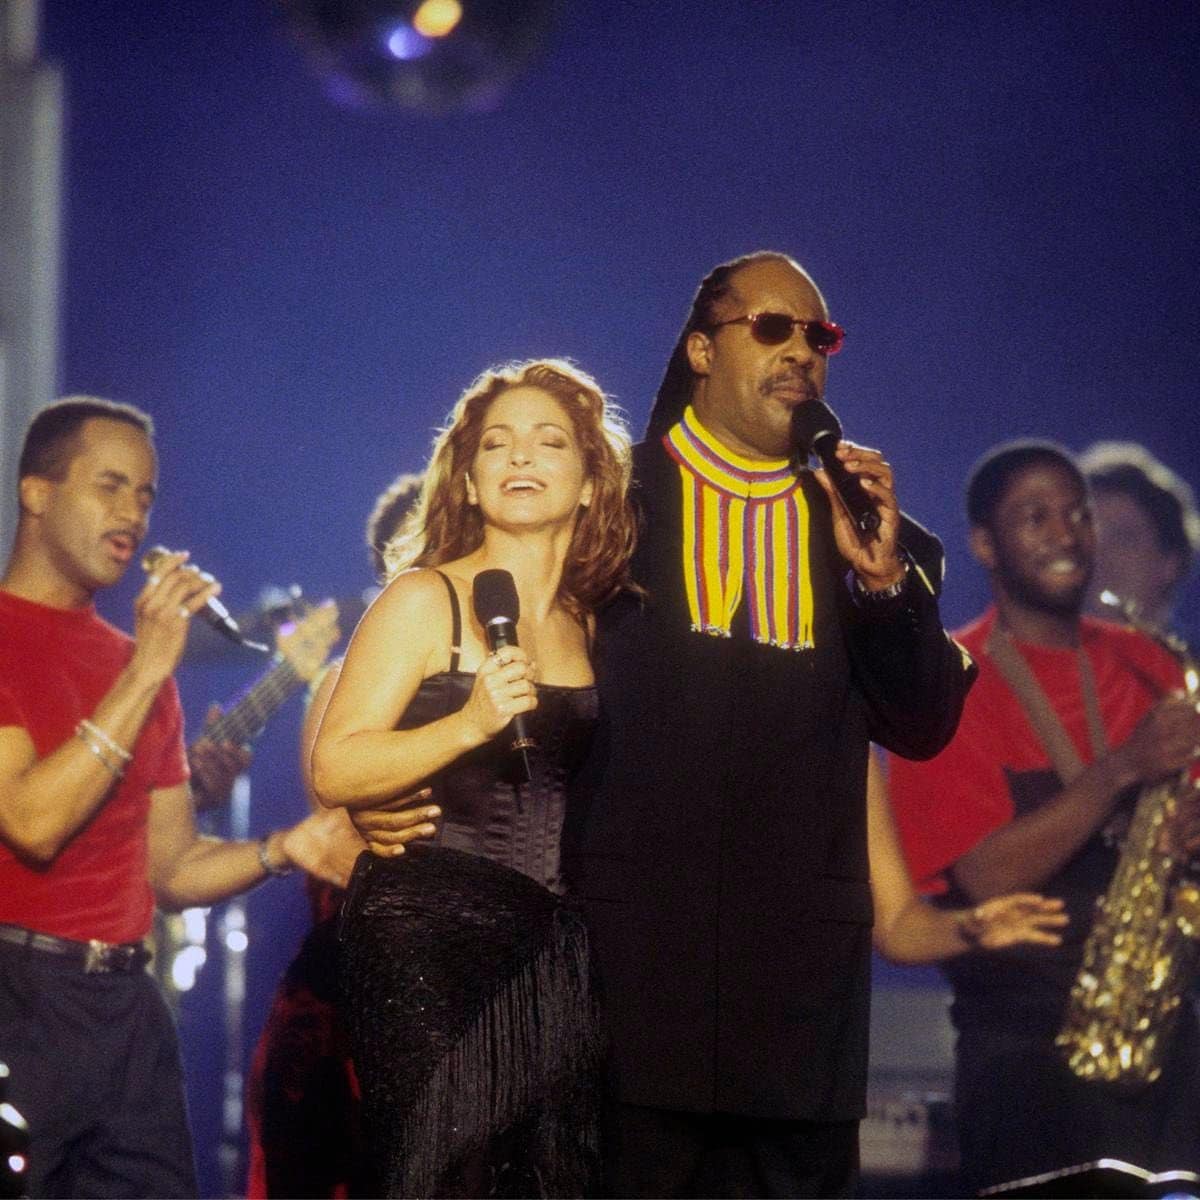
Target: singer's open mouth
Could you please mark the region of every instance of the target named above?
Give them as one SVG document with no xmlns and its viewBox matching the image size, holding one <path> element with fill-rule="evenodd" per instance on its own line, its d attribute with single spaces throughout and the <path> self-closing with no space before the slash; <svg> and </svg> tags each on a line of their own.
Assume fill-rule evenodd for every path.
<svg viewBox="0 0 1200 1200">
<path fill-rule="evenodd" d="M 1041 568 L 1043 573 L 1051 579 L 1069 579 L 1078 577 L 1084 574 L 1088 568 L 1088 564 L 1081 559 L 1074 557 L 1059 556 L 1044 563 Z"/>
<path fill-rule="evenodd" d="M 540 481 L 527 477 L 517 477 L 503 481 L 501 489 L 504 494 L 510 494 L 526 492 L 539 492 L 544 490 L 544 486 Z"/>
<path fill-rule="evenodd" d="M 105 535 L 105 539 L 108 543 L 114 556 L 124 563 L 131 560 L 137 548 L 138 540 L 134 535 L 125 533 L 110 533 Z"/>
</svg>

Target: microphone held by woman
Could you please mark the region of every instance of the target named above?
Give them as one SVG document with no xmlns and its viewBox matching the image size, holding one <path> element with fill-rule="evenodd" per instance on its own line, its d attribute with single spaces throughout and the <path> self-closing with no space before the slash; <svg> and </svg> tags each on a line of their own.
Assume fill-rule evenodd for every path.
<svg viewBox="0 0 1200 1200">
<path fill-rule="evenodd" d="M 476 617 L 484 629 L 489 649 L 493 654 L 505 647 L 518 645 L 516 629 L 519 618 L 519 599 L 512 573 L 503 569 L 487 569 L 476 574 L 473 581 L 473 604 Z M 530 782 L 532 775 L 528 752 L 537 745 L 528 731 L 524 713 L 517 713 L 508 727 L 512 735 L 511 747 L 520 776 L 518 782 Z"/>
</svg>

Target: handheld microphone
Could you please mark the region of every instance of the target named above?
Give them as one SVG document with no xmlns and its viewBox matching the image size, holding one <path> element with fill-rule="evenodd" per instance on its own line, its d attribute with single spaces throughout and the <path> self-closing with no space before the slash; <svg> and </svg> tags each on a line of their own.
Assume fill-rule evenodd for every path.
<svg viewBox="0 0 1200 1200">
<path fill-rule="evenodd" d="M 810 455 L 815 455 L 827 472 L 859 532 L 865 539 L 874 535 L 881 522 L 873 501 L 864 488 L 860 479 L 849 471 L 836 456 L 836 448 L 844 435 L 839 420 L 830 407 L 821 400 L 813 399 L 798 404 L 792 412 L 792 431 L 793 443 L 792 468 L 797 471 L 806 465 Z"/>
<path fill-rule="evenodd" d="M 235 643 L 263 653 L 270 653 L 270 648 L 264 644 L 247 639 L 242 633 L 238 625 L 226 608 L 217 598 L 213 597 L 208 599 L 198 613 L 210 626 Z M 147 550 L 141 560 L 142 569 L 148 574 L 153 572 L 162 559 L 174 553 L 163 546 L 157 545 Z"/>
<path fill-rule="evenodd" d="M 473 604 L 476 617 L 484 629 L 489 650 L 494 652 L 504 647 L 518 645 L 516 628 L 519 617 L 519 600 L 512 574 L 504 569 L 490 569 L 478 573 L 473 580 Z M 536 746 L 535 740 L 529 735 L 524 713 L 518 713 L 512 719 L 508 728 L 512 736 L 510 747 L 522 782 L 529 782 L 532 777 L 528 751 Z"/>
</svg>

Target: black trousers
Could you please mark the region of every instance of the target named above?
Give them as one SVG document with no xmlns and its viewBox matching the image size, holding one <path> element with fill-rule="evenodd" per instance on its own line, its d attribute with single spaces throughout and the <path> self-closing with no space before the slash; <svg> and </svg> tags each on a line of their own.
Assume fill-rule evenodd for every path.
<svg viewBox="0 0 1200 1200">
<path fill-rule="evenodd" d="M 0 1058 L 10 1069 L 8 1096 L 30 1126 L 29 1186 L 32 1197 L 193 1197 L 197 1188 L 176 1037 L 171 1017 L 153 979 L 145 973 L 84 974 L 79 964 L 43 951 L 0 942 Z"/>
<path fill-rule="evenodd" d="M 758 1118 L 726 1114 L 702 1114 L 613 1103 L 608 1110 L 605 1132 L 606 1194 L 615 1197 L 848 1197 L 854 1194 L 858 1171 L 858 1121 L 825 1122 Z"/>
<path fill-rule="evenodd" d="M 961 1150 L 963 1183 L 968 1192 L 1104 1158 L 1115 1158 L 1155 1172 L 1200 1169 L 1200 1038 L 1195 1015 L 1187 1005 L 1164 1061 L 1164 1074 L 1156 1083 L 1127 1092 L 1104 1083 L 1081 1081 L 1067 1068 L 1053 1044 L 1054 1031 L 979 1026 L 959 1029 L 956 1058 L 956 1116 Z"/>
</svg>

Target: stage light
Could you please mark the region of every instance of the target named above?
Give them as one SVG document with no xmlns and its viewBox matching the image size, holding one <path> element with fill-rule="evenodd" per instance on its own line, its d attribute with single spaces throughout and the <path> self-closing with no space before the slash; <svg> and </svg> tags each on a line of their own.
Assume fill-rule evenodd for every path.
<svg viewBox="0 0 1200 1200">
<path fill-rule="evenodd" d="M 412 61 L 428 53 L 432 45 L 431 39 L 407 24 L 401 24 L 390 32 L 386 40 L 387 48 L 392 57 L 400 61 Z"/>
<path fill-rule="evenodd" d="M 21 1113 L 5 1098 L 9 1077 L 9 1069 L 0 1061 L 0 1197 L 27 1197 L 29 1193 L 26 1174 L 28 1163 L 29 1128 Z"/>
<path fill-rule="evenodd" d="M 233 929 L 225 934 L 225 943 L 228 949 L 235 953 L 240 953 L 245 951 L 248 946 L 248 938 L 245 932 L 240 929 Z"/>
<path fill-rule="evenodd" d="M 546 45 L 561 0 L 277 0 L 287 22 L 323 77 L 326 93 L 339 104 L 361 107 L 372 104 L 389 104 L 416 111 L 443 113 L 457 110 L 480 111 L 495 108 L 509 84 Z"/>
<path fill-rule="evenodd" d="M 205 942 L 207 934 L 207 916 L 210 909 L 204 908 L 191 908 L 184 910 L 179 914 L 182 922 L 184 934 L 189 943 L 199 945 Z"/>
<path fill-rule="evenodd" d="M 177 952 L 172 961 L 170 971 L 172 984 L 178 992 L 189 991 L 195 984 L 197 974 L 206 961 L 207 955 L 203 947 L 192 945 Z"/>
<path fill-rule="evenodd" d="M 456 0 L 423 0 L 412 17 L 412 27 L 420 34 L 428 38 L 439 38 L 447 36 L 458 26 L 463 14 L 462 5 Z"/>
</svg>

